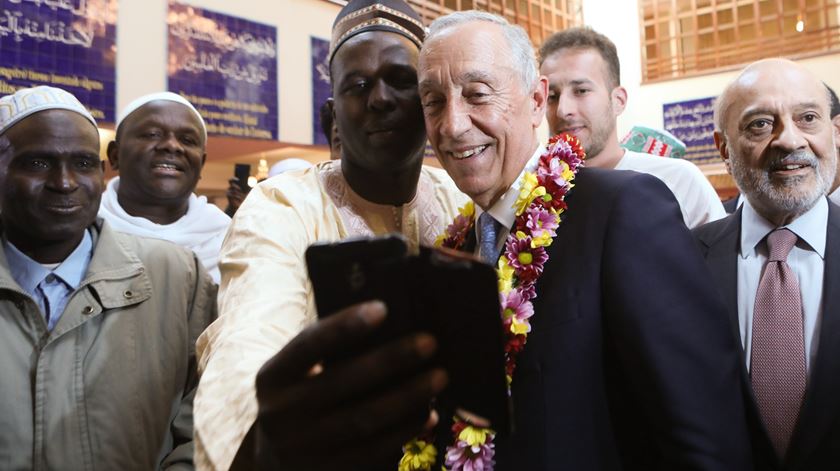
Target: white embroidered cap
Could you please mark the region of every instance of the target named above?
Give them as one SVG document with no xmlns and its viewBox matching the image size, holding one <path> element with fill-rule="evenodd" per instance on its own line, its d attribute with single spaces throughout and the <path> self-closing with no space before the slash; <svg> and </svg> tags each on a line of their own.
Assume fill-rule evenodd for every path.
<svg viewBox="0 0 840 471">
<path fill-rule="evenodd" d="M 142 96 L 134 100 L 130 103 L 119 113 L 116 124 L 116 129 L 119 129 L 120 124 L 133 112 L 145 105 L 151 102 L 161 100 L 175 102 L 183 105 L 190 109 L 193 114 L 197 117 L 201 125 L 205 143 L 207 138 L 207 130 L 206 125 L 201 115 L 195 107 L 187 100 L 178 94 L 170 92 L 160 92 Z"/>
<path fill-rule="evenodd" d="M 37 112 L 56 109 L 72 111 L 81 115 L 91 122 L 96 128 L 97 125 L 95 119 L 73 94 L 61 89 L 47 86 L 38 86 L 30 88 L 23 88 L 10 95 L 0 98 L 0 136 L 15 124 L 27 117 Z"/>
</svg>

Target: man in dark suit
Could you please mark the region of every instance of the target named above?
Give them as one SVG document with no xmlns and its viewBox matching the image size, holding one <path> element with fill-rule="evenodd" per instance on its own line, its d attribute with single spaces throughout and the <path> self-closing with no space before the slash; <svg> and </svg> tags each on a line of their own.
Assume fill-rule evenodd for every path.
<svg viewBox="0 0 840 471">
<path fill-rule="evenodd" d="M 840 296 L 832 289 L 840 280 L 840 210 L 824 197 L 833 182 L 837 158 L 836 141 L 840 135 L 829 118 L 829 102 L 825 87 L 807 70 L 788 60 L 772 59 L 750 64 L 719 97 L 715 117 L 715 141 L 745 200 L 741 208 L 727 218 L 695 229 L 695 234 L 729 311 L 733 335 L 741 344 L 742 378 L 756 470 L 837 470 L 840 464 Z"/>
<path fill-rule="evenodd" d="M 526 470 L 562 469 L 575 470 L 744 470 L 750 467 L 749 446 L 738 378 L 737 349 L 723 309 L 671 191 L 657 178 L 633 172 L 581 169 L 567 198 L 568 208 L 547 251 L 548 261 L 537 283 L 531 330 L 512 377 L 515 432 L 495 445 L 497 469 Z M 459 12 L 435 20 L 420 55 L 419 85 L 429 139 L 441 163 L 459 187 L 475 201 L 479 229 L 470 232 L 483 257 L 495 264 L 515 219 L 511 206 L 520 193 L 522 170 L 533 170 L 542 152 L 535 131 L 544 118 L 548 81 L 537 75 L 533 50 L 524 31 L 489 13 Z M 592 100 L 606 99 L 593 93 Z"/>
</svg>

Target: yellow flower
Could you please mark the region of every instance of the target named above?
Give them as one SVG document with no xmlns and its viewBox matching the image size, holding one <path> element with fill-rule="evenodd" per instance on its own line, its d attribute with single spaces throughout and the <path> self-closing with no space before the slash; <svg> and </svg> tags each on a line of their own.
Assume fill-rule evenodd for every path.
<svg viewBox="0 0 840 471">
<path fill-rule="evenodd" d="M 458 209 L 459 213 L 463 216 L 465 217 L 469 217 L 473 216 L 475 211 L 474 204 L 472 201 L 468 201 L 464 206 Z"/>
<path fill-rule="evenodd" d="M 510 329 L 513 334 L 527 334 L 529 326 L 527 322 L 522 322 L 513 317 L 511 324 Z"/>
<path fill-rule="evenodd" d="M 436 247 L 441 247 L 443 242 L 446 238 L 447 237 L 445 233 L 438 235 L 435 240 L 434 245 Z"/>
<path fill-rule="evenodd" d="M 498 282 L 498 289 L 502 294 L 506 294 L 509 293 L 512 288 L 512 280 L 507 280 L 499 279 Z"/>
<path fill-rule="evenodd" d="M 476 446 L 486 443 L 486 438 L 488 433 L 492 433 L 489 429 L 470 426 L 468 424 L 460 433 L 458 437 L 459 440 L 463 440 L 471 446 Z"/>
<path fill-rule="evenodd" d="M 521 231 L 517 231 L 515 235 L 516 235 L 517 239 L 521 240 L 527 238 L 528 236 L 525 232 Z"/>
<path fill-rule="evenodd" d="M 503 256 L 499 258 L 497 269 L 496 271 L 498 279 L 498 290 L 503 294 L 507 294 L 512 289 L 512 285 L 514 270 L 510 265 L 507 257 Z"/>
<path fill-rule="evenodd" d="M 547 247 L 552 244 L 553 239 L 549 233 L 544 231 L 541 235 L 537 237 L 533 237 L 531 243 L 531 248 L 543 247 Z"/>
<path fill-rule="evenodd" d="M 563 179 L 569 182 L 574 179 L 575 175 L 573 171 L 571 170 L 569 166 L 565 161 L 561 161 L 561 165 L 563 166 L 563 170 L 562 175 Z"/>
<path fill-rule="evenodd" d="M 420 440 L 415 439 L 408 442 L 403 448 L 404 454 L 398 465 L 398 471 L 431 471 L 432 467 L 436 461 L 437 451 L 433 444 Z"/>
<path fill-rule="evenodd" d="M 546 194 L 546 189 L 542 186 L 538 186 L 538 181 L 536 175 L 530 172 L 526 172 L 522 180 L 519 196 L 513 206 L 516 210 L 516 216 L 520 216 L 530 205 L 535 198 L 540 197 Z"/>
</svg>

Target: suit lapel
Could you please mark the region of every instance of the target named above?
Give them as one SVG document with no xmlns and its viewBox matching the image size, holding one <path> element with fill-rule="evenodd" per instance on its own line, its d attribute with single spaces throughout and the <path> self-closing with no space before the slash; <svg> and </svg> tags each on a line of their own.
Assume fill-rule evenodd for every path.
<svg viewBox="0 0 840 471">
<path fill-rule="evenodd" d="M 791 454 L 788 458 L 789 469 L 796 469 L 795 465 L 809 455 L 818 444 L 830 425 L 836 420 L 838 412 L 838 397 L 840 397 L 840 292 L 834 288 L 840 283 L 840 208 L 829 203 L 829 211 L 825 257 L 822 312 L 816 358 L 811 370 L 810 378 L 797 430 L 791 445 Z"/>
<path fill-rule="evenodd" d="M 737 260 L 739 248 L 741 209 L 738 209 L 729 219 L 721 231 L 702 241 L 708 248 L 706 255 L 706 261 L 714 277 L 729 315 L 732 333 L 740 346 L 741 344 L 738 314 L 737 293 Z M 744 358 L 742 353 L 742 364 Z"/>
<path fill-rule="evenodd" d="M 739 360 L 748 424 L 752 437 L 754 458 L 756 462 L 756 469 L 776 469 L 778 465 L 777 458 L 770 442 L 757 405 L 746 366 L 746 358 L 742 345 L 738 312 L 737 274 L 738 258 L 740 254 L 740 235 L 742 210 L 740 206 L 718 232 L 700 238 L 701 242 L 708 247 L 705 255 L 707 263 L 717 283 L 730 318 L 731 330 L 738 347 L 740 355 Z"/>
</svg>

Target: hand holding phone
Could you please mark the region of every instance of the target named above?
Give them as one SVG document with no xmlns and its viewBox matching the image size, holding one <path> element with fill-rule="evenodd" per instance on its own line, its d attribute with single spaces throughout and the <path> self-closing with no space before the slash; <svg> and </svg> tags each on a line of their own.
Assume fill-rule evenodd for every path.
<svg viewBox="0 0 840 471">
<path fill-rule="evenodd" d="M 307 250 L 306 259 L 320 319 L 324 319 L 343 307 L 374 299 L 383 300 L 389 313 L 375 335 L 334 357 L 325 357 L 326 364 L 361 356 L 380 345 L 417 332 L 431 332 L 439 345 L 434 362 L 446 370 L 450 378 L 450 385 L 438 399 L 438 405 L 448 413 L 460 409 L 490 422 L 497 433 L 503 436 L 510 431 L 510 407 L 504 370 L 503 333 L 495 272 L 491 267 L 466 254 L 423 247 L 418 255 L 409 255 L 405 241 L 399 235 L 381 238 L 350 240 L 334 244 L 313 245 Z"/>
<path fill-rule="evenodd" d="M 437 350 L 435 338 L 427 334 L 413 333 L 367 350 L 364 355 L 345 358 L 316 373 L 314 369 L 323 360 L 370 341 L 387 316 L 385 306 L 377 301 L 347 307 L 305 329 L 262 367 L 256 380 L 259 414 L 251 434 L 256 440 L 246 440 L 238 453 L 256 457 L 261 469 L 296 469 L 319 470 L 348 469 L 391 469 L 399 459 L 401 445 L 435 424 L 436 418 L 427 405 L 447 385 L 447 376 L 443 369 L 434 367 L 429 362 Z"/>
</svg>

